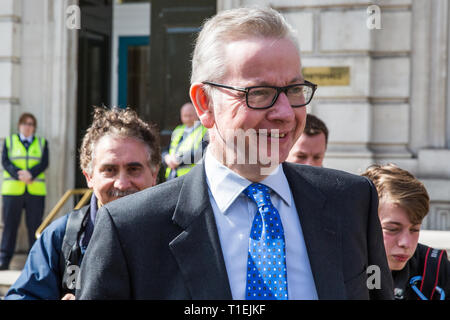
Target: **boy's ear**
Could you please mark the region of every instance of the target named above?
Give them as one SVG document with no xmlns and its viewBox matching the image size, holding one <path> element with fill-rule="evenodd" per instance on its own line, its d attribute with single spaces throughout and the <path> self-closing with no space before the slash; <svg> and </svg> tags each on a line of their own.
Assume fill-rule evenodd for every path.
<svg viewBox="0 0 450 320">
<path fill-rule="evenodd" d="M 203 83 L 193 83 L 190 88 L 190 97 L 193 104 L 195 108 L 201 122 L 207 129 L 214 127 L 214 113 L 210 105 L 210 101 L 208 96 L 205 92 Z"/>
</svg>

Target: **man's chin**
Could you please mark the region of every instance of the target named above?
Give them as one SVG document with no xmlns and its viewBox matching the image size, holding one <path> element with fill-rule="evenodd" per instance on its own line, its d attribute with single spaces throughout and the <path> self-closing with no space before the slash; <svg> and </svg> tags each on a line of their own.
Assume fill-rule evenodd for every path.
<svg viewBox="0 0 450 320">
<path fill-rule="evenodd" d="M 391 271 L 398 271 L 403 270 L 407 262 L 402 263 L 396 262 L 392 262 L 391 260 L 391 263 L 389 265 Z"/>
</svg>

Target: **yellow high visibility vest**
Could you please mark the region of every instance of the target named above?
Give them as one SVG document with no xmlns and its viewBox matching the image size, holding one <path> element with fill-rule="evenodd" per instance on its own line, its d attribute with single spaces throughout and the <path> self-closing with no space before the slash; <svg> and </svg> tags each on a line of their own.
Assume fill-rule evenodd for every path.
<svg viewBox="0 0 450 320">
<path fill-rule="evenodd" d="M 19 137 L 16 133 L 6 139 L 6 147 L 10 161 L 17 167 L 23 170 L 28 170 L 39 164 L 40 164 L 42 157 L 45 144 L 45 139 L 43 138 L 35 137 L 27 150 L 21 142 Z M 28 185 L 21 181 L 14 179 L 6 170 L 3 170 L 3 174 L 2 195 L 23 195 L 26 189 L 30 195 L 46 196 L 46 191 L 45 176 L 44 172 L 40 173 L 33 181 L 32 183 Z"/>
<path fill-rule="evenodd" d="M 195 150 L 200 147 L 201 142 L 208 129 L 201 125 L 196 128 L 180 143 L 182 137 L 186 126 L 184 125 L 178 125 L 174 130 L 169 150 L 170 155 L 177 153 L 183 154 L 187 152 L 191 152 L 191 150 Z M 192 168 L 195 164 L 182 164 L 176 169 L 177 177 L 187 174 Z M 165 176 L 166 180 L 169 176 L 172 169 L 167 167 Z"/>
</svg>

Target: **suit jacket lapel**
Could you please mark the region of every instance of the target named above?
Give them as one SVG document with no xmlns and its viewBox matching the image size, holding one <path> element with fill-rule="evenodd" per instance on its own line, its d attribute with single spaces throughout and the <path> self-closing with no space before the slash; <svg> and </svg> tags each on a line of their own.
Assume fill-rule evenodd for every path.
<svg viewBox="0 0 450 320">
<path fill-rule="evenodd" d="M 174 223 L 178 224 L 183 230 L 169 245 L 171 250 L 175 257 L 190 293 L 193 299 L 232 299 L 231 291 L 213 212 L 210 204 L 206 181 L 206 176 L 203 165 L 197 165 L 185 176 L 173 218 Z M 300 222 L 319 299 L 343 299 L 346 295 L 342 270 L 341 245 L 337 215 L 326 204 L 326 197 L 303 177 L 298 166 L 284 163 L 283 168 L 291 189 L 299 216 Z"/>
<path fill-rule="evenodd" d="M 299 216 L 301 226 L 315 283 L 319 299 L 341 299 L 345 298 L 345 290 L 342 269 L 342 260 L 340 244 L 340 236 L 338 232 L 338 224 L 337 215 L 326 205 L 326 198 L 323 193 L 307 181 L 301 174 L 302 167 L 295 165 L 284 163 L 283 168 L 291 189 Z M 303 167 L 305 170 L 310 168 Z"/>
<path fill-rule="evenodd" d="M 169 245 L 172 252 L 178 264 L 189 291 L 193 299 L 231 299 L 232 297 L 222 251 L 212 208 L 210 204 L 206 180 L 206 176 L 203 165 L 197 165 L 185 176 L 180 192 L 177 205 L 173 217 L 173 221 L 180 226 L 183 230 Z"/>
</svg>

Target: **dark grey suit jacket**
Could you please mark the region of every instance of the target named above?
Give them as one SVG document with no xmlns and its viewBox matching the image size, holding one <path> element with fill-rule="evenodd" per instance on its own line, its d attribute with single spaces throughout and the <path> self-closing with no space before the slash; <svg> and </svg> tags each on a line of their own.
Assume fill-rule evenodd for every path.
<svg viewBox="0 0 450 320">
<path fill-rule="evenodd" d="M 215 220 L 208 193 L 204 165 L 198 165 L 189 173 L 179 178 L 112 202 L 102 207 L 98 212 L 95 229 L 81 267 L 81 287 L 76 296 L 80 299 L 232 299 L 231 292 Z M 336 170 L 284 163 L 283 168 L 291 189 L 299 216 L 319 299 L 393 299 L 393 288 L 391 275 L 387 264 L 380 225 L 377 214 L 378 200 L 376 190 L 368 179 Z M 368 290 L 366 269 L 371 265 L 376 265 L 380 267 L 379 289 Z"/>
</svg>

